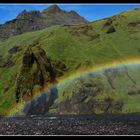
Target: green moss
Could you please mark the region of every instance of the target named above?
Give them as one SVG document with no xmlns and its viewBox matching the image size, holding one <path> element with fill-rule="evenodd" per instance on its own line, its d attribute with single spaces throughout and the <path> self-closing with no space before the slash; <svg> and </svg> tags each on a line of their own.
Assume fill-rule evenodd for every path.
<svg viewBox="0 0 140 140">
<path fill-rule="evenodd" d="M 55 109 L 49 109 L 49 113 L 52 114 L 56 114 L 57 112 L 57 110 Z"/>
</svg>

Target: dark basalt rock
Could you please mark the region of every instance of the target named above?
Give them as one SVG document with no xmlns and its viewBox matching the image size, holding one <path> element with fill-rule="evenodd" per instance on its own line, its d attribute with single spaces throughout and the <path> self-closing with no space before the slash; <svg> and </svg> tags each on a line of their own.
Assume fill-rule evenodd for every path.
<svg viewBox="0 0 140 140">
<path fill-rule="evenodd" d="M 33 92 L 32 92 L 35 85 L 39 85 L 39 86 L 43 87 L 45 83 L 50 82 L 54 82 L 56 77 L 53 66 L 52 67 L 51 62 L 47 57 L 45 52 L 42 48 L 38 47 L 36 48 L 35 52 L 29 47 L 25 52 L 23 57 L 22 66 L 17 78 L 16 83 L 16 90 L 15 88 L 16 98 L 17 102 L 18 102 L 20 98 L 24 98 L 24 96 L 28 98 L 28 97 L 33 96 Z"/>
<path fill-rule="evenodd" d="M 109 96 L 99 101 L 96 98 L 98 95 L 103 94 L 102 91 L 102 86 L 101 86 L 95 82 L 86 79 L 80 79 L 80 78 L 73 82 L 72 87 L 71 86 L 67 88 L 63 91 L 64 100 L 58 103 L 57 102 L 51 107 L 56 109 L 56 113 L 65 114 L 73 113 L 76 114 L 95 114 L 97 110 L 99 110 L 103 113 L 107 113 L 108 114 L 113 113 L 117 113 L 122 111 L 123 104 L 124 103 L 120 101 L 110 97 Z M 69 94 L 72 96 L 67 98 L 65 94 Z"/>
<path fill-rule="evenodd" d="M 29 47 L 29 50 L 28 48 L 24 54 L 23 58 L 23 62 L 22 62 L 25 67 L 32 67 L 32 66 L 34 62 L 34 56 L 32 51 Z"/>
<path fill-rule="evenodd" d="M 32 101 L 25 107 L 23 111 L 26 115 L 26 116 L 35 115 L 46 115 L 48 113 L 49 109 L 53 104 L 55 100 L 57 97 L 57 92 L 58 92 L 56 87 L 53 87 L 55 88 L 49 90 L 49 91 L 45 93 L 41 93 L 43 94 L 38 98 Z"/>
<path fill-rule="evenodd" d="M 114 26 L 111 26 L 107 31 L 106 33 L 109 34 L 117 31 L 116 30 L 114 27 Z"/>
</svg>

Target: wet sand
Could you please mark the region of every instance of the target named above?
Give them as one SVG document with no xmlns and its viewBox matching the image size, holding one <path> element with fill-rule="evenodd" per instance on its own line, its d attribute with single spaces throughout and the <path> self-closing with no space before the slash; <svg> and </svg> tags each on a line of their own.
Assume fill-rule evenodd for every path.
<svg viewBox="0 0 140 140">
<path fill-rule="evenodd" d="M 59 116 L 39 117 L 35 117 L 37 116 L 31 117 L 25 117 L 5 118 L 0 118 L 0 135 L 140 135 L 140 114 L 133 114 L 129 115 L 104 115 L 84 116 Z"/>
</svg>

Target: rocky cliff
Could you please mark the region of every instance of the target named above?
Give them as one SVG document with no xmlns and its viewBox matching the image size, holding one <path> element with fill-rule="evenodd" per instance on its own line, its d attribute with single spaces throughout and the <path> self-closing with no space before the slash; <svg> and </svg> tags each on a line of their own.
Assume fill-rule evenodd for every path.
<svg viewBox="0 0 140 140">
<path fill-rule="evenodd" d="M 16 84 L 16 99 L 18 103 L 19 101 L 19 99 L 22 98 L 30 96 L 32 96 L 34 86 L 37 85 L 43 87 L 45 83 L 50 82 L 54 82 L 55 80 L 55 73 L 50 61 L 47 57 L 45 51 L 41 48 L 37 48 L 35 53 L 29 46 L 25 52 L 23 57 L 22 66 L 20 71 L 17 77 Z"/>
</svg>

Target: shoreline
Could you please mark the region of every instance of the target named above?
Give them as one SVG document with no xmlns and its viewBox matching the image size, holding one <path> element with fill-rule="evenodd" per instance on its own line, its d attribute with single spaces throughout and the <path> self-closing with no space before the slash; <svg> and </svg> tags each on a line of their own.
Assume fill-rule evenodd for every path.
<svg viewBox="0 0 140 140">
<path fill-rule="evenodd" d="M 39 116 L 29 117 L 20 117 L 0 118 L 0 135 L 61 135 L 111 135 L 140 135 L 140 113 L 136 113 L 134 114 L 124 114 L 126 115 L 118 114 L 117 116 L 113 115 L 98 115 L 86 116 L 77 116 L 73 117 L 69 116 L 58 117 L 54 116 L 44 117 Z"/>
</svg>

